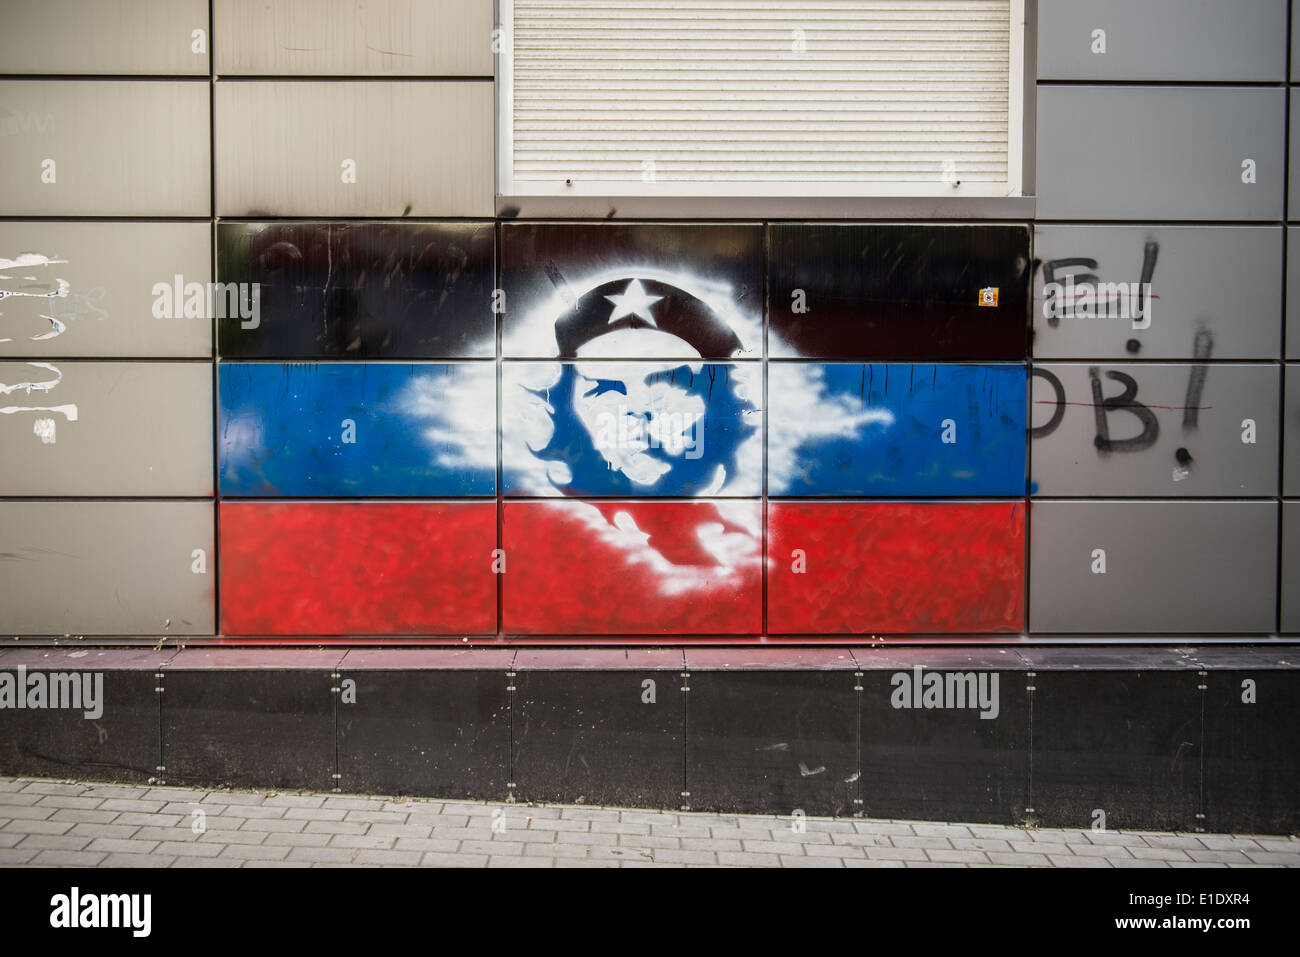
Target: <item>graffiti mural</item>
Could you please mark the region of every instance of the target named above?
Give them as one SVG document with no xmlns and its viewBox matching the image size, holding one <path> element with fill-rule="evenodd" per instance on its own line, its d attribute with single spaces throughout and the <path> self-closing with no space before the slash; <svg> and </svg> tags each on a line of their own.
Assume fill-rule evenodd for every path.
<svg viewBox="0 0 1300 957">
<path fill-rule="evenodd" d="M 809 361 L 907 355 L 936 340 L 931 356 L 1023 358 L 1028 253 L 1025 228 L 830 227 L 814 231 L 744 225 L 506 224 L 499 226 L 500 280 L 489 289 L 474 244 L 479 228 L 222 224 L 223 281 L 261 282 L 261 322 L 220 321 L 219 444 L 222 496 L 259 500 L 222 506 L 224 602 L 239 601 L 221 617 L 227 633 L 445 634 L 459 626 L 502 636 L 717 637 L 771 634 L 995 633 L 1022 628 L 1027 378 L 1023 364 Z M 403 592 L 400 617 L 387 620 L 380 600 L 339 611 L 332 593 L 313 591 L 349 560 L 354 578 L 388 581 L 392 553 L 412 566 L 405 576 L 481 575 L 500 596 L 500 618 L 485 621 Z M 267 498 L 360 498 L 499 498 L 499 528 L 485 536 L 476 510 L 441 504 L 428 558 L 373 505 L 325 511 L 322 503 L 269 503 Z M 272 549 L 289 591 L 270 600 L 241 591 L 270 570 L 261 548 Z M 1004 496 L 1009 503 L 798 503 L 799 498 L 913 499 Z M 807 286 L 779 300 L 797 304 L 798 321 L 777 320 L 762 291 L 792 280 Z M 825 276 L 792 269 L 791 243 L 806 244 L 826 258 Z M 305 529 L 318 520 L 339 540 L 339 552 L 307 547 Z M 460 360 L 451 364 L 336 361 L 416 356 L 440 350 Z M 473 326 L 483 315 L 500 316 L 500 358 L 487 330 Z M 793 552 L 814 556 L 810 570 L 784 571 Z M 852 283 L 842 283 L 855 255 L 870 267 Z M 310 362 L 237 361 L 239 357 L 303 357 Z M 917 275 L 927 269 L 935 277 L 923 296 Z"/>
</svg>

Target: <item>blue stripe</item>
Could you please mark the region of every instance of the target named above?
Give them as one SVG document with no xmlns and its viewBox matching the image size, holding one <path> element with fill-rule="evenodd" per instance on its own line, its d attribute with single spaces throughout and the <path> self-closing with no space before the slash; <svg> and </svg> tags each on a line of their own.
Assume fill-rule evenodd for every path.
<svg viewBox="0 0 1300 957">
<path fill-rule="evenodd" d="M 220 488 L 223 496 L 310 497 L 412 496 L 429 497 L 488 496 L 495 494 L 495 369 L 492 363 L 436 364 L 337 363 L 222 363 L 219 368 L 220 438 Z"/>
<path fill-rule="evenodd" d="M 1022 365 L 772 363 L 769 367 L 769 494 L 775 496 L 965 497 L 1025 495 L 1026 478 L 1026 372 Z"/>
</svg>

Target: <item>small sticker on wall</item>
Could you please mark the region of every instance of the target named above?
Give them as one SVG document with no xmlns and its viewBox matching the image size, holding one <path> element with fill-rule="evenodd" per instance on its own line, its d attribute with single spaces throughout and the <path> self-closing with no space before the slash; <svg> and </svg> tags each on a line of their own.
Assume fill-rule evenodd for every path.
<svg viewBox="0 0 1300 957">
<path fill-rule="evenodd" d="M 999 287 L 986 287 L 979 290 L 978 304 L 982 307 L 996 307 L 998 304 Z"/>
</svg>

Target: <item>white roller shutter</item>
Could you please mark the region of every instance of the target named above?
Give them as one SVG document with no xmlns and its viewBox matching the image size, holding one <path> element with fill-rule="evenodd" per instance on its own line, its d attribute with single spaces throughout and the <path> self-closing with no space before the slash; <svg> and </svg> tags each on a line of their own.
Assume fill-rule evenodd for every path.
<svg viewBox="0 0 1300 957">
<path fill-rule="evenodd" d="M 1020 196 L 1022 0 L 501 0 L 506 41 L 500 58 L 501 120 L 500 187 L 504 195 Z"/>
</svg>

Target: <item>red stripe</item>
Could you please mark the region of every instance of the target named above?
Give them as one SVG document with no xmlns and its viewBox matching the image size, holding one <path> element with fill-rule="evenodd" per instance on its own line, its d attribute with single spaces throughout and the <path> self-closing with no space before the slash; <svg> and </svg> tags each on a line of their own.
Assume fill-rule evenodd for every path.
<svg viewBox="0 0 1300 957">
<path fill-rule="evenodd" d="M 495 537 L 495 503 L 309 503 L 227 502 L 220 505 L 220 583 L 223 633 L 230 635 L 495 634 L 496 581 L 491 566 Z"/>
<path fill-rule="evenodd" d="M 761 504 L 756 501 L 737 503 L 743 522 L 709 502 L 587 502 L 568 500 L 552 502 L 505 502 L 503 540 L 509 563 L 503 582 L 503 627 L 506 633 L 537 635 L 664 635 L 757 634 L 761 628 Z M 726 558 L 718 559 L 709 546 L 727 548 Z"/>
<path fill-rule="evenodd" d="M 770 507 L 769 629 L 772 634 L 973 633 L 1023 630 L 1024 623 L 1024 510 L 1018 501 L 990 503 L 772 503 Z M 805 572 L 797 572 L 795 549 L 803 551 Z"/>
</svg>

